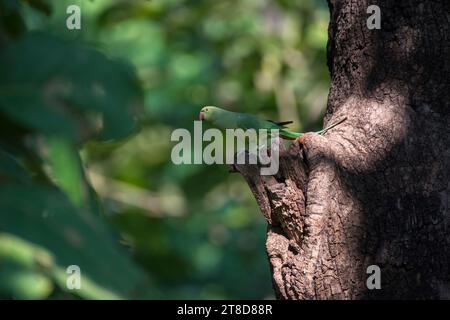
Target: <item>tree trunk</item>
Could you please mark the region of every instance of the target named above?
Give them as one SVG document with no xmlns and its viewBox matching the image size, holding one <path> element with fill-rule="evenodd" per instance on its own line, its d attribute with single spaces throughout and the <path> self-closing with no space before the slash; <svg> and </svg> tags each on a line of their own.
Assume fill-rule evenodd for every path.
<svg viewBox="0 0 450 320">
<path fill-rule="evenodd" d="M 273 275 L 273 283 L 278 299 L 297 299 L 450 298 L 450 18 L 450 0 L 404 0 L 329 0 L 330 15 L 328 53 L 328 64 L 332 80 L 325 120 L 326 125 L 347 116 L 347 121 L 322 136 L 312 133 L 307 134 L 282 151 L 279 172 L 276 176 L 260 176 L 258 167 L 247 165 L 236 166 L 251 188 L 268 223 L 266 247 Z M 381 29 L 369 30 L 366 24 L 368 5 L 378 5 L 381 10 Z M 381 271 L 381 289 L 370 290 L 366 284 L 368 278 L 367 267 L 377 265 Z"/>
</svg>

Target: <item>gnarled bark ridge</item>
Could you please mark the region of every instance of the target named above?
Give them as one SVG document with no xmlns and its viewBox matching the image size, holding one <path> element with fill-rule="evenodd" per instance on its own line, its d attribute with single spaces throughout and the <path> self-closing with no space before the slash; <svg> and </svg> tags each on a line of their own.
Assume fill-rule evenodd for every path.
<svg viewBox="0 0 450 320">
<path fill-rule="evenodd" d="M 298 299 L 425 298 L 450 298 L 450 19 L 450 2 L 446 0 L 372 0 L 329 0 L 330 16 L 328 54 L 328 63 L 332 80 L 325 120 L 325 125 L 347 116 L 347 121 L 322 136 L 310 132 L 281 152 L 280 171 L 276 176 L 260 176 L 258 167 L 246 165 L 236 166 L 251 188 L 268 223 L 267 246 L 276 294 L 281 299 Z M 366 285 L 368 265 L 378 265 L 381 270 L 381 290 L 369 290 Z M 366 25 L 368 5 L 378 5 L 381 10 L 381 29 L 369 30 Z"/>
</svg>

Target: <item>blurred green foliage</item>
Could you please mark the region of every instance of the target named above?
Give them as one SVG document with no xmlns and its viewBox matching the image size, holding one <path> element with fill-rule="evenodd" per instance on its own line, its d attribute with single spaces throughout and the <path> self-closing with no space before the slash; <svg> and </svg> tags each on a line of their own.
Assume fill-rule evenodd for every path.
<svg viewBox="0 0 450 320">
<path fill-rule="evenodd" d="M 232 1 L 140 0 L 115 1 L 111 0 L 0 0 L 0 297 L 24 299 L 61 298 L 111 299 L 116 298 L 214 298 L 257 299 L 273 297 L 270 273 L 264 246 L 266 224 L 248 188 L 242 178 L 220 165 L 174 165 L 170 160 L 172 129 L 181 128 L 191 130 L 202 105 L 215 105 L 281 120 L 295 120 L 293 130 L 319 129 L 328 89 L 328 74 L 325 63 L 328 13 L 325 1 L 263 0 Z M 79 5 L 82 13 L 81 30 L 67 30 L 65 9 L 72 4 Z M 69 290 L 66 286 L 68 265 L 79 265 L 82 273 L 82 290 Z"/>
</svg>

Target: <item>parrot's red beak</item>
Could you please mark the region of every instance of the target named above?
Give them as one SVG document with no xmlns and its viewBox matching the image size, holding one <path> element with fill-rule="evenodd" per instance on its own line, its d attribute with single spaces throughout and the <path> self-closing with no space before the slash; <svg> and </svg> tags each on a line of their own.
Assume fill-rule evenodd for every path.
<svg viewBox="0 0 450 320">
<path fill-rule="evenodd" d="M 200 112 L 199 116 L 199 120 L 202 121 L 204 120 L 204 113 L 202 112 Z"/>
</svg>

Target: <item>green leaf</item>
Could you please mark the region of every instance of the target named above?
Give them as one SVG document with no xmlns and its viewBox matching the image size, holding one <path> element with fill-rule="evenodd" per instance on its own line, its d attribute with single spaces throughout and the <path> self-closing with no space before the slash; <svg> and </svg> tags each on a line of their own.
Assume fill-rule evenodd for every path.
<svg viewBox="0 0 450 320">
<path fill-rule="evenodd" d="M 139 295 L 141 285 L 148 286 L 146 275 L 132 261 L 126 251 L 118 246 L 117 240 L 111 233 L 106 223 L 98 217 L 78 209 L 60 192 L 55 188 L 37 184 L 25 186 L 12 183 L 0 186 L 0 228 L 50 253 L 54 260 L 54 268 L 51 263 L 43 264 L 48 266 L 53 278 L 62 289 L 83 297 L 101 299 L 135 297 Z M 69 291 L 65 286 L 65 278 L 63 274 L 69 265 L 77 265 L 81 268 L 82 280 L 82 289 Z M 1 247 L 0 253 L 10 252 L 8 261 L 21 261 L 21 264 L 30 267 L 29 254 L 19 246 L 11 246 L 5 245 L 4 238 L 0 238 Z M 27 283 L 36 275 L 31 272 L 18 270 L 15 276 L 18 280 L 7 284 L 21 290 L 22 284 Z M 11 250 L 17 250 L 22 251 L 11 255 Z M 45 262 L 53 259 L 44 259 Z M 0 255 L 0 266 L 2 264 Z"/>
<path fill-rule="evenodd" d="M 54 259 L 52 255 L 47 251 L 31 243 L 7 233 L 0 233 L 0 261 L 4 260 L 8 260 L 21 266 L 27 268 L 34 268 L 38 266 L 42 266 L 49 267 L 54 264 Z"/>
<path fill-rule="evenodd" d="M 136 123 L 133 111 L 141 102 L 141 92 L 132 69 L 124 63 L 112 60 L 95 50 L 85 47 L 78 43 L 65 41 L 43 33 L 31 33 L 10 46 L 0 54 L 0 111 L 19 124 L 35 131 L 49 135 L 62 135 L 76 141 L 82 141 L 94 137 L 104 140 L 122 139 L 135 130 Z"/>
<path fill-rule="evenodd" d="M 84 190 L 85 184 L 83 180 L 81 165 L 77 151 L 71 141 L 63 137 L 57 136 L 51 136 L 47 138 L 49 149 L 49 156 L 54 176 L 58 185 L 65 191 L 74 204 L 80 206 L 84 202 L 86 198 Z"/>
<path fill-rule="evenodd" d="M 0 271 L 0 292 L 3 292 L 15 299 L 42 299 L 48 297 L 53 290 L 53 285 L 51 280 L 47 277 L 39 272 L 26 269 L 10 264 L 2 264 Z"/>
<path fill-rule="evenodd" d="M 5 295 L 20 299 L 38 299 L 45 298 L 50 294 L 53 289 L 53 285 L 51 279 L 46 275 L 46 271 L 54 267 L 54 258 L 49 252 L 31 243 L 10 234 L 0 233 L 0 291 Z"/>
</svg>

